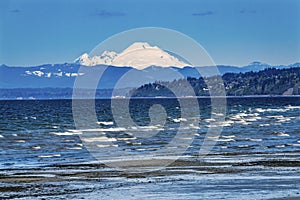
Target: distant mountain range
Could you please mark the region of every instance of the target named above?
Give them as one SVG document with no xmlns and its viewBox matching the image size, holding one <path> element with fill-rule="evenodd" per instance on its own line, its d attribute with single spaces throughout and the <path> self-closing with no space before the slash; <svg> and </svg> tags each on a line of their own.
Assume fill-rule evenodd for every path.
<svg viewBox="0 0 300 200">
<path fill-rule="evenodd" d="M 196 78 L 201 77 L 199 70 L 203 74 L 216 75 L 211 73 L 213 66 L 192 66 L 185 60 L 179 56 L 168 51 L 163 50 L 156 46 L 152 46 L 145 42 L 136 42 L 131 45 L 119 53 L 112 51 L 105 51 L 98 55 L 91 56 L 85 53 L 76 59 L 74 63 L 54 64 L 47 64 L 29 67 L 0 65 L 0 89 L 10 94 L 19 92 L 23 89 L 38 89 L 36 90 L 28 90 L 33 96 L 42 92 L 46 87 L 49 92 L 45 96 L 51 93 L 53 96 L 56 90 L 57 93 L 65 93 L 62 88 L 70 88 L 67 92 L 71 92 L 77 77 L 81 78 L 88 77 L 87 74 L 96 72 L 106 69 L 102 75 L 97 87 L 99 96 L 110 96 L 113 88 L 117 89 L 119 94 L 123 95 L 131 88 L 137 88 L 145 84 L 157 81 L 171 81 L 189 77 Z M 228 73 L 242 73 L 251 71 L 255 72 L 269 68 L 274 68 L 279 69 L 300 67 L 300 63 L 285 65 L 272 66 L 261 62 L 253 62 L 246 66 L 240 66 L 218 65 L 217 67 L 221 75 Z M 122 82 L 117 84 L 121 78 Z M 94 89 L 87 86 L 88 89 Z"/>
<path fill-rule="evenodd" d="M 300 95 L 300 67 L 292 67 L 279 69 L 273 68 L 269 68 L 256 72 L 251 71 L 244 73 L 225 73 L 222 77 L 227 95 L 232 96 L 259 95 Z M 141 84 L 140 87 L 132 87 L 112 89 L 99 88 L 94 91 L 94 89 L 83 89 L 76 90 L 76 98 L 85 98 L 90 97 L 101 98 L 122 97 L 126 96 L 141 97 L 156 97 L 158 96 L 171 97 L 175 95 L 163 87 L 172 88 L 180 93 L 176 94 L 182 97 L 189 96 L 184 87 L 187 80 L 194 90 L 197 96 L 209 96 L 208 88 L 203 78 L 184 77 L 176 80 L 168 81 L 157 81 L 146 84 Z M 39 88 L 35 87 L 29 88 L 0 88 L 0 99 L 72 99 L 73 90 L 72 87 L 68 87 L 65 85 L 67 87 L 43 87 Z M 218 82 L 214 83 L 212 82 L 216 80 L 215 76 L 207 78 L 214 85 L 218 85 Z M 116 69 L 116 67 L 111 67 L 107 69 L 109 74 L 113 74 L 112 69 Z M 67 72 L 72 74 L 65 77 L 74 78 L 75 76 L 75 72 Z M 42 77 L 41 73 L 34 73 L 36 77 Z M 63 77 L 60 73 L 56 78 Z M 109 81 L 105 79 L 100 81 L 101 82 Z M 162 70 L 160 67 L 158 71 Z M 140 71 L 134 71 L 140 73 Z"/>
<path fill-rule="evenodd" d="M 89 66 L 84 66 L 74 63 L 67 63 L 63 64 L 48 64 L 32 67 L 11 67 L 4 65 L 0 65 L 0 88 L 72 88 L 76 77 L 80 76 L 84 76 L 84 74 L 78 72 L 80 67 L 87 67 Z M 208 71 L 212 68 L 210 66 L 204 67 L 185 67 L 181 68 L 175 67 L 164 67 L 152 66 L 141 70 L 130 67 L 121 67 L 101 65 L 88 67 L 95 70 L 103 68 L 107 68 L 106 69 L 98 85 L 98 89 L 109 89 L 114 88 L 117 81 L 125 74 L 130 72 L 132 78 L 122 85 L 123 88 L 134 87 L 138 87 L 143 84 L 158 81 L 170 81 L 177 79 L 191 77 L 199 78 L 200 75 L 196 68 L 201 68 L 202 71 Z M 240 67 L 234 66 L 218 65 L 217 67 L 221 75 L 228 73 L 236 73 L 254 71 L 259 71 L 268 68 L 274 68 L 278 69 L 300 67 L 300 63 L 297 63 L 289 65 L 283 65 L 273 66 L 258 62 L 253 62 L 246 66 Z M 134 77 L 139 77 L 139 79 L 135 79 Z M 143 81 L 139 80 L 143 78 Z"/>
</svg>

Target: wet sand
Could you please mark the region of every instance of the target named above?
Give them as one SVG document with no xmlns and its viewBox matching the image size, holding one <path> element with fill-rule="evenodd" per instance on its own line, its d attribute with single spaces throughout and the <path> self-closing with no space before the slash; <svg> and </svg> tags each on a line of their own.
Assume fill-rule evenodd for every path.
<svg viewBox="0 0 300 200">
<path fill-rule="evenodd" d="M 232 158 L 236 157 L 236 155 L 223 155 L 223 162 L 213 162 L 214 156 L 205 160 L 194 157 L 180 159 L 168 166 L 157 171 L 147 171 L 140 173 L 135 173 L 132 171 L 121 171 L 104 165 L 100 163 L 89 163 L 59 164 L 33 168 L 14 169 L 2 171 L 0 177 L 0 185 L 1 199 L 82 199 L 130 199 L 207 199 L 211 198 L 216 199 L 300 199 L 300 181 L 300 161 L 295 160 L 295 156 L 291 155 L 281 159 L 274 160 L 273 158 L 267 160 L 261 156 L 253 162 L 246 159 L 233 162 Z M 158 162 L 164 162 L 164 160 L 156 160 L 151 166 L 144 163 L 151 163 L 151 159 L 147 162 L 143 162 L 144 167 L 153 167 Z"/>
</svg>

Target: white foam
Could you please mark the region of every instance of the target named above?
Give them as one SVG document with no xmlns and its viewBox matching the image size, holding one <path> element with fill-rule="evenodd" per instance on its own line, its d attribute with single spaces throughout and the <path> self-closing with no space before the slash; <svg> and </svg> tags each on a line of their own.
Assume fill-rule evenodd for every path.
<svg viewBox="0 0 300 200">
<path fill-rule="evenodd" d="M 51 155 L 43 155 L 37 156 L 40 158 L 47 158 L 58 157 L 62 156 L 59 154 L 55 154 Z"/>
<path fill-rule="evenodd" d="M 212 122 L 216 121 L 216 120 L 212 118 L 207 118 L 209 119 L 204 119 L 205 122 Z"/>
<path fill-rule="evenodd" d="M 179 137 L 181 138 L 176 138 L 176 140 L 192 140 L 194 138 L 186 137 Z"/>
<path fill-rule="evenodd" d="M 139 151 L 152 150 L 158 150 L 160 148 L 146 148 L 148 149 L 143 148 L 139 148 L 135 150 Z M 176 147 L 175 146 L 175 148 L 176 148 Z"/>
<path fill-rule="evenodd" d="M 246 113 L 239 113 L 238 115 L 242 117 L 247 117 L 249 115 Z"/>
<path fill-rule="evenodd" d="M 56 135 L 61 136 L 65 136 L 78 135 L 83 133 L 81 132 L 52 132 L 50 133 Z"/>
<path fill-rule="evenodd" d="M 80 131 L 87 132 L 113 132 L 126 131 L 126 128 L 120 127 L 115 127 L 117 128 L 110 127 L 112 128 L 107 128 L 91 129 L 84 129 Z"/>
<path fill-rule="evenodd" d="M 290 144 L 288 145 L 293 146 L 300 147 L 300 144 Z"/>
<path fill-rule="evenodd" d="M 259 108 L 255 109 L 257 112 L 265 112 L 265 109 Z"/>
<path fill-rule="evenodd" d="M 224 114 L 222 113 L 216 113 L 212 112 L 213 115 L 220 116 L 224 116 Z"/>
<path fill-rule="evenodd" d="M 263 139 L 259 139 L 249 138 L 249 141 L 256 142 L 261 142 L 262 140 Z"/>
<path fill-rule="evenodd" d="M 151 125 L 153 126 L 149 125 L 151 126 L 134 126 L 127 128 L 129 129 L 124 129 L 124 131 L 134 131 L 134 132 L 139 131 L 144 131 L 142 132 L 147 131 L 145 132 L 150 131 L 154 131 L 152 130 L 160 131 L 165 130 L 159 125 Z M 126 133 L 130 134 L 128 132 Z"/>
<path fill-rule="evenodd" d="M 249 118 L 244 120 L 247 122 L 253 122 L 258 121 L 254 118 Z"/>
<path fill-rule="evenodd" d="M 66 149 L 71 150 L 81 150 L 83 148 L 79 147 L 66 147 Z"/>
<path fill-rule="evenodd" d="M 139 129 L 135 126 L 131 127 L 130 128 L 134 130 L 135 130 Z"/>
<path fill-rule="evenodd" d="M 200 127 L 198 126 L 193 125 L 195 124 L 189 124 L 189 126 L 193 129 L 200 129 Z"/>
<path fill-rule="evenodd" d="M 41 149 L 41 147 L 39 146 L 33 146 L 32 149 L 37 150 Z"/>
<path fill-rule="evenodd" d="M 160 125 L 153 125 L 151 126 L 140 126 L 137 128 L 138 130 L 141 129 L 162 129 L 158 127 L 160 127 Z"/>
<path fill-rule="evenodd" d="M 171 149 L 175 149 L 179 147 L 175 146 L 167 146 L 166 148 Z"/>
<path fill-rule="evenodd" d="M 75 133 L 79 134 L 82 134 L 84 132 L 114 132 L 125 131 L 128 129 L 121 127 L 117 127 L 115 128 L 112 127 L 108 128 L 101 128 L 89 129 L 85 129 L 71 130 L 73 129 L 66 131 L 69 132 Z"/>
<path fill-rule="evenodd" d="M 23 140 L 16 140 L 16 142 L 21 143 L 25 143 L 27 141 Z"/>
<path fill-rule="evenodd" d="M 135 137 L 131 137 L 133 138 L 117 138 L 118 141 L 123 141 L 132 140 L 136 140 L 138 138 Z"/>
<path fill-rule="evenodd" d="M 218 123 L 219 126 L 226 126 L 224 127 L 233 126 L 231 125 L 235 122 L 231 121 L 225 121 L 221 123 Z"/>
<path fill-rule="evenodd" d="M 283 119 L 284 119 L 284 116 L 282 115 L 270 115 L 272 116 L 265 116 L 268 118 Z"/>
<path fill-rule="evenodd" d="M 253 113 L 249 114 L 249 116 L 259 116 L 261 114 L 257 113 Z"/>
<path fill-rule="evenodd" d="M 52 178 L 57 176 L 54 174 L 30 174 L 31 177 L 39 177 Z"/>
<path fill-rule="evenodd" d="M 239 115 L 230 115 L 229 118 L 233 120 L 241 120 L 241 116 Z"/>
<path fill-rule="evenodd" d="M 97 145 L 97 147 L 102 148 L 114 147 L 118 147 L 118 145 L 106 144 L 102 145 L 104 144 L 100 145 Z"/>
<path fill-rule="evenodd" d="M 285 112 L 289 110 L 291 110 L 286 108 L 285 109 L 281 108 L 274 109 L 270 108 L 266 109 L 261 108 L 257 108 L 256 111 L 259 112 Z"/>
<path fill-rule="evenodd" d="M 218 139 L 219 142 L 232 142 L 237 141 L 231 138 L 227 138 L 229 139 Z"/>
<path fill-rule="evenodd" d="M 227 138 L 235 138 L 235 135 L 231 135 L 227 136 L 221 136 L 221 137 L 229 139 Z"/>
<path fill-rule="evenodd" d="M 106 121 L 108 122 L 104 121 L 99 121 L 101 122 L 96 122 L 97 124 L 102 125 L 109 126 L 107 125 L 112 125 L 115 123 L 112 121 Z"/>
<path fill-rule="evenodd" d="M 17 137 L 19 135 L 16 134 L 12 134 L 12 136 Z"/>
<path fill-rule="evenodd" d="M 0 138 L 4 138 L 4 136 L 0 135 Z"/>
<path fill-rule="evenodd" d="M 141 145 L 143 143 L 139 142 L 128 142 L 127 140 L 126 144 L 130 145 L 128 144 L 133 145 Z"/>
<path fill-rule="evenodd" d="M 250 146 L 246 145 L 240 145 L 237 147 L 242 148 L 246 148 Z"/>
<path fill-rule="evenodd" d="M 210 128 L 214 128 L 219 127 L 217 125 L 209 124 L 210 125 L 205 125 L 205 127 Z"/>
<path fill-rule="evenodd" d="M 291 118 L 287 117 L 285 118 L 283 118 L 276 121 L 276 122 L 283 123 L 281 122 L 286 122 L 291 120 Z"/>
<path fill-rule="evenodd" d="M 226 146 L 220 146 L 220 148 L 224 148 L 222 149 L 229 148 Z"/>
<path fill-rule="evenodd" d="M 286 146 L 284 145 L 278 145 L 274 147 L 278 148 L 284 148 Z"/>
<path fill-rule="evenodd" d="M 276 135 L 282 137 L 286 137 L 290 136 L 290 135 L 283 132 L 275 132 Z"/>
<path fill-rule="evenodd" d="M 289 105 L 284 108 L 291 109 L 300 109 L 300 106 L 293 106 Z"/>
<path fill-rule="evenodd" d="M 251 122 L 247 122 L 243 119 L 239 121 L 234 122 L 236 123 L 244 125 L 248 125 L 252 123 Z"/>
<path fill-rule="evenodd" d="M 178 119 L 173 119 L 173 122 L 179 123 L 180 122 L 184 122 L 188 120 L 184 118 L 176 118 Z"/>
<path fill-rule="evenodd" d="M 270 124 L 260 124 L 258 125 L 262 127 L 266 126 L 270 126 Z"/>
<path fill-rule="evenodd" d="M 74 130 L 70 129 L 72 130 L 68 130 L 68 132 L 78 133 L 82 133 L 82 131 L 80 130 L 75 130 L 77 129 Z"/>
<path fill-rule="evenodd" d="M 219 136 L 208 136 L 206 137 L 214 140 L 218 140 Z"/>
<path fill-rule="evenodd" d="M 67 139 L 63 141 L 67 142 L 75 142 L 75 140 L 71 139 Z"/>
<path fill-rule="evenodd" d="M 102 137 L 87 138 L 80 138 L 85 142 L 113 142 L 118 140 L 114 138 L 108 138 L 104 136 Z"/>
<path fill-rule="evenodd" d="M 227 123 L 234 124 L 236 122 L 232 120 L 226 120 L 225 122 Z"/>
</svg>

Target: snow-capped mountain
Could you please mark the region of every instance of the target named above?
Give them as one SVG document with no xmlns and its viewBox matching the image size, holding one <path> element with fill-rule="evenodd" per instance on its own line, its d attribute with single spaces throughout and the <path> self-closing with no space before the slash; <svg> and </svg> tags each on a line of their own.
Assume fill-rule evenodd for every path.
<svg viewBox="0 0 300 200">
<path fill-rule="evenodd" d="M 174 67 L 183 68 L 190 65 L 180 60 L 179 59 L 156 46 L 152 46 L 145 42 L 135 42 L 127 48 L 120 53 L 119 54 L 113 51 L 105 51 L 99 56 L 95 56 L 91 57 L 86 53 L 85 53 L 79 57 L 74 61 L 75 63 L 87 66 L 92 66 L 104 64 L 104 65 L 121 66 L 129 66 L 140 70 L 146 68 L 150 66 L 169 67 Z"/>
<path fill-rule="evenodd" d="M 112 51 L 105 51 L 100 55 L 102 56 L 95 56 L 91 58 L 87 53 L 85 53 L 76 59 L 74 62 L 81 65 L 88 66 L 105 65 L 111 65 L 112 63 L 112 62 L 117 55 L 117 53 Z"/>
</svg>

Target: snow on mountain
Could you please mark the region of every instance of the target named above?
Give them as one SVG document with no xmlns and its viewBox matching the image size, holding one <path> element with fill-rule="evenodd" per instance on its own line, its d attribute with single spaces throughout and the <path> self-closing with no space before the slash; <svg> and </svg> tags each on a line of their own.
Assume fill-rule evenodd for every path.
<svg viewBox="0 0 300 200">
<path fill-rule="evenodd" d="M 86 53 L 83 54 L 77 58 L 76 58 L 74 62 L 77 63 L 79 63 L 83 65 L 90 65 L 91 63 L 90 62 L 90 58 L 88 54 Z"/>
<path fill-rule="evenodd" d="M 145 42 L 135 42 L 120 53 L 118 54 L 112 51 L 105 51 L 99 56 L 95 56 L 91 57 L 86 53 L 77 58 L 74 62 L 82 65 L 89 66 L 93 66 L 103 64 L 107 65 L 120 66 L 129 66 L 138 69 L 144 69 L 150 66 L 171 67 L 169 66 L 175 67 L 182 68 L 189 65 L 156 46 L 152 46 Z"/>
<path fill-rule="evenodd" d="M 101 56 L 95 56 L 91 58 L 87 53 L 85 53 L 76 59 L 74 62 L 82 65 L 89 66 L 93 66 L 102 64 L 111 65 L 112 61 L 117 55 L 118 54 L 112 51 L 104 51 Z"/>
</svg>

